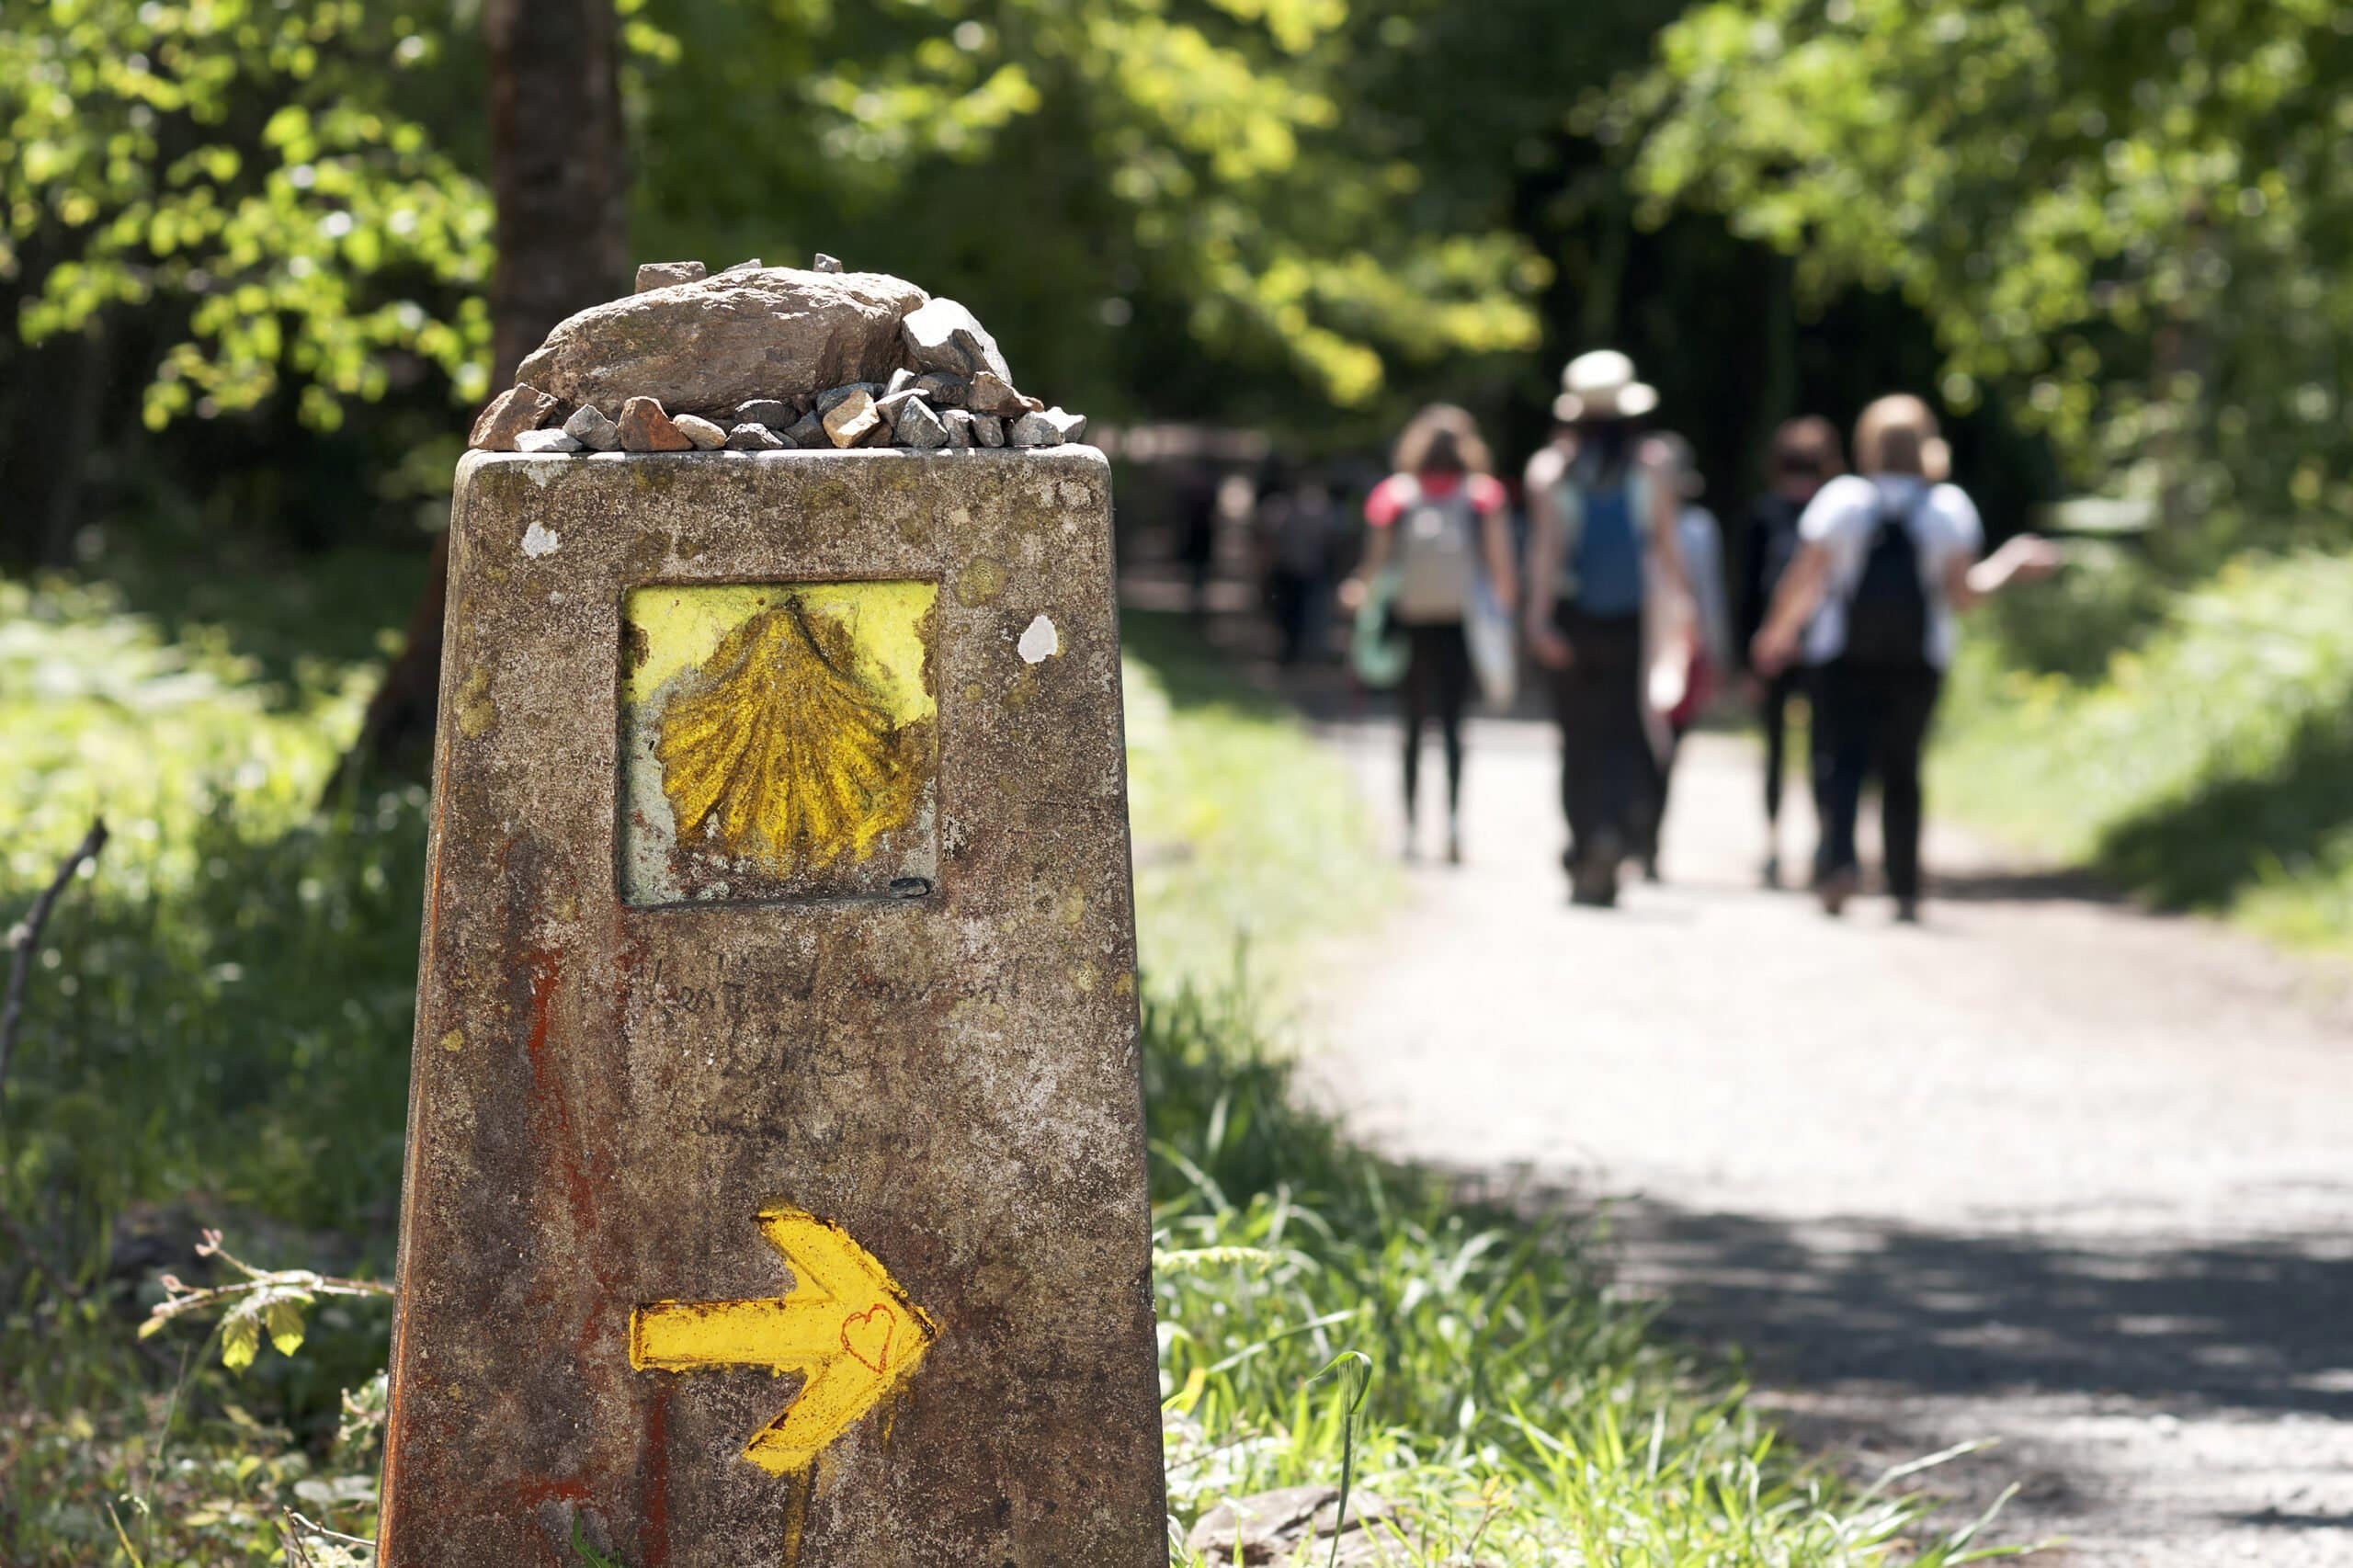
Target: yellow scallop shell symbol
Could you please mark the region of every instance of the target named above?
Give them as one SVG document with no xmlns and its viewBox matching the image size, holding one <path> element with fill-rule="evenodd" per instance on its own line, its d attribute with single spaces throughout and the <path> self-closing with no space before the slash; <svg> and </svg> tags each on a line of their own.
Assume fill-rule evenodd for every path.
<svg viewBox="0 0 2353 1568">
<path fill-rule="evenodd" d="M 847 852 L 864 858 L 879 836 L 909 823 L 917 807 L 925 778 L 916 723 L 898 723 L 887 699 L 862 676 L 850 631 L 835 619 L 811 613 L 797 596 L 745 620 L 727 634 L 702 666 L 700 679 L 670 698 L 659 720 L 654 749 L 681 844 L 700 841 L 790 874 L 825 866 Z"/>
</svg>

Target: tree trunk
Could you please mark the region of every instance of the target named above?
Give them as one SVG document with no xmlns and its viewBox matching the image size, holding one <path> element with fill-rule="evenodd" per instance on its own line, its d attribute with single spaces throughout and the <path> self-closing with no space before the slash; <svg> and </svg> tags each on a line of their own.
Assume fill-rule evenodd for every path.
<svg viewBox="0 0 2353 1568">
<path fill-rule="evenodd" d="M 496 259 L 491 288 L 494 390 L 511 385 L 516 367 L 560 321 L 627 288 L 629 177 L 619 89 L 621 43 L 614 0 L 487 0 L 483 13 L 489 66 L 490 177 L 496 207 Z M 358 774 L 388 769 L 419 776 L 426 766 L 435 725 L 447 577 L 447 533 L 435 541 L 426 585 L 409 619 L 403 651 L 388 669 L 333 789 Z"/>
</svg>

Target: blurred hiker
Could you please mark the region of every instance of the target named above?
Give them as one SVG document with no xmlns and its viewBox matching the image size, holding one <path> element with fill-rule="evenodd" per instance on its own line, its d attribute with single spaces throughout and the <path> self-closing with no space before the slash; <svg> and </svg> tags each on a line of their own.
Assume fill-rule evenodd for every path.
<svg viewBox="0 0 2353 1568">
<path fill-rule="evenodd" d="M 1734 665 L 1733 634 L 1729 609 L 1721 527 L 1713 512 L 1698 501 L 1706 489 L 1689 443 L 1681 435 L 1661 431 L 1646 443 L 1650 462 L 1677 498 L 1676 532 L 1691 596 L 1697 634 L 1688 642 L 1682 699 L 1665 710 L 1667 737 L 1660 760 L 1657 794 L 1642 855 L 1645 880 L 1658 881 L 1660 845 L 1668 807 L 1674 769 L 1684 736 L 1699 722 Z"/>
<path fill-rule="evenodd" d="M 1279 663 L 1288 667 L 1322 648 L 1331 592 L 1333 564 L 1342 528 L 1341 513 L 1321 474 L 1309 473 L 1293 487 L 1274 487 L 1259 503 L 1256 518 L 1266 565 L 1267 608 L 1279 635 Z"/>
<path fill-rule="evenodd" d="M 1934 415 L 1921 399 L 1896 394 L 1867 407 L 1853 435 L 1858 474 L 1827 483 L 1802 515 L 1799 549 L 1781 581 L 1753 651 L 1759 671 L 1775 675 L 1801 657 L 1813 671 L 1816 793 L 1823 815 L 1814 885 L 1826 911 L 1836 915 L 1860 884 L 1855 830 L 1866 779 L 1879 780 L 1887 882 L 1901 921 L 1917 920 L 1920 893 L 1921 756 L 1934 707 L 1957 642 L 1957 614 L 2014 582 L 2050 574 L 2062 560 L 2054 545 L 2023 534 L 1982 560 L 1983 529 L 1975 506 L 1959 487 L 1939 480 L 1949 463 Z"/>
<path fill-rule="evenodd" d="M 1764 624 L 1776 589 L 1799 547 L 1799 518 L 1824 484 L 1844 472 L 1836 427 L 1819 416 L 1809 415 L 1784 422 L 1773 437 L 1767 493 L 1755 503 L 1746 526 L 1740 600 L 1739 648 L 1751 681 L 1750 695 L 1762 723 L 1765 744 L 1764 801 L 1768 846 L 1761 876 L 1767 887 L 1779 887 L 1781 879 L 1779 824 L 1785 773 L 1789 708 L 1802 688 L 1802 673 L 1793 666 L 1768 676 L 1748 660 L 1747 653 Z"/>
<path fill-rule="evenodd" d="M 1176 558 L 1185 570 L 1188 611 L 1196 619 L 1207 614 L 1210 585 L 1216 560 L 1222 485 L 1219 476 L 1207 462 L 1197 462 L 1187 470 L 1177 490 Z"/>
<path fill-rule="evenodd" d="M 1555 708 L 1563 736 L 1563 801 L 1572 840 L 1565 857 L 1575 903 L 1606 906 L 1615 903 L 1622 861 L 1646 846 L 1658 806 L 1659 762 L 1665 743 L 1665 711 L 1680 704 L 1688 679 L 1691 611 L 1677 524 L 1678 501 L 1673 483 L 1652 469 L 1639 443 L 1642 423 L 1658 401 L 1624 354 L 1604 349 L 1581 356 L 1565 367 L 1553 440 L 1529 460 L 1524 480 L 1532 521 L 1525 631 L 1537 660 L 1553 673 Z"/>
<path fill-rule="evenodd" d="M 1404 853 L 1414 856 L 1422 735 L 1435 719 L 1444 749 L 1448 805 L 1447 858 L 1459 865 L 1462 852 L 1460 812 L 1463 760 L 1463 720 L 1474 676 L 1471 621 L 1517 598 L 1503 486 L 1493 475 L 1489 452 L 1471 415 L 1457 407 L 1435 403 L 1417 414 L 1399 437 L 1392 474 L 1375 486 L 1366 503 L 1367 536 L 1363 560 L 1343 602 L 1366 605 L 1404 641 Z"/>
</svg>

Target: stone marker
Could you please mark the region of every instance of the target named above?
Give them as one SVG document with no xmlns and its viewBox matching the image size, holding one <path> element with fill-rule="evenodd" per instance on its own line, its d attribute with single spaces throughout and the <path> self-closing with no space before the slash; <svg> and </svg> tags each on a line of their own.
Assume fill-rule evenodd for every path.
<svg viewBox="0 0 2353 1568">
<path fill-rule="evenodd" d="M 457 476 L 381 1528 L 382 1568 L 576 1568 L 573 1540 L 629 1568 L 1158 1567 L 1167 1562 L 1137 1033 L 1108 463 L 1090 448 L 927 456 L 895 450 L 550 460 L 471 453 Z"/>
</svg>

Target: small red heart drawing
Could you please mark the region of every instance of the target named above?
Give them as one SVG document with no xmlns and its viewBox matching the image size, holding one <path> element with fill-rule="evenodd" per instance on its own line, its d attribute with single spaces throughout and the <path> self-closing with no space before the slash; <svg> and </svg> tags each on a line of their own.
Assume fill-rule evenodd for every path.
<svg viewBox="0 0 2353 1568">
<path fill-rule="evenodd" d="M 879 1375 L 887 1369 L 895 1320 L 894 1315 L 886 1304 L 877 1303 L 863 1313 L 850 1315 L 845 1320 L 841 1334 L 842 1349 L 849 1356 Z"/>
</svg>

